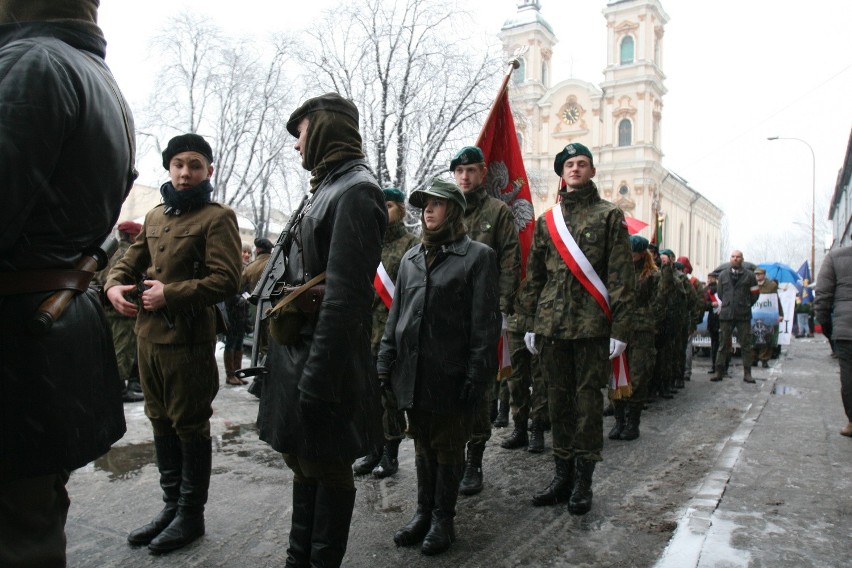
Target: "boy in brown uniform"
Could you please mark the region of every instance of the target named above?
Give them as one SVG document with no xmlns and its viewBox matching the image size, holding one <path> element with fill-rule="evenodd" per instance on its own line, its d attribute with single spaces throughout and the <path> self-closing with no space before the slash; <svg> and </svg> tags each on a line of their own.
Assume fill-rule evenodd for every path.
<svg viewBox="0 0 852 568">
<path fill-rule="evenodd" d="M 241 246 L 235 214 L 230 208 L 211 201 L 212 149 L 203 138 L 195 134 L 185 134 L 171 139 L 163 154 L 163 166 L 169 171 L 170 181 L 160 187 L 164 202 L 147 213 L 141 235 L 110 273 L 105 288 L 107 296 L 117 312 L 127 316 L 138 316 L 136 326 L 140 377 L 145 398 L 145 411 L 153 426 L 155 447 L 165 507 L 150 523 L 129 533 L 128 542 L 134 545 L 147 545 L 152 552 L 160 553 L 182 547 L 204 534 L 204 512 L 211 471 L 211 446 L 209 418 L 213 414 L 211 405 L 219 386 L 218 369 L 214 354 L 218 321 L 216 304 L 236 292 L 242 267 Z M 141 310 L 124 296 L 135 291 L 137 281 L 142 273 L 147 275 L 140 298 Z"/>
</svg>

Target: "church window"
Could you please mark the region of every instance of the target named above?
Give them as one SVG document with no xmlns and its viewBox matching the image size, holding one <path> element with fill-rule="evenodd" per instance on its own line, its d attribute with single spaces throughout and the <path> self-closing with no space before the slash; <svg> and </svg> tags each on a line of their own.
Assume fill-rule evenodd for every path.
<svg viewBox="0 0 852 568">
<path fill-rule="evenodd" d="M 524 140 L 523 136 L 521 132 L 516 132 L 516 134 L 518 145 L 522 153 L 524 150 L 524 146 L 523 144 Z"/>
<path fill-rule="evenodd" d="M 620 50 L 620 64 L 624 65 L 634 63 L 634 40 L 631 36 L 627 36 L 622 39 Z"/>
<path fill-rule="evenodd" d="M 524 58 L 518 58 L 519 62 L 519 67 L 513 72 L 512 76 L 514 83 L 519 84 L 525 82 L 525 62 Z"/>
<path fill-rule="evenodd" d="M 632 144 L 632 125 L 629 119 L 625 118 L 620 121 L 618 127 L 618 147 L 629 146 Z"/>
<path fill-rule="evenodd" d="M 542 62 L 541 69 L 541 82 L 543 86 L 547 87 L 548 85 L 548 69 L 547 64 L 546 62 Z"/>
<path fill-rule="evenodd" d="M 686 250 L 685 237 L 685 228 L 682 222 L 679 226 L 678 245 L 678 250 L 681 254 L 687 254 Z M 681 252 L 680 251 L 685 251 Z"/>
</svg>

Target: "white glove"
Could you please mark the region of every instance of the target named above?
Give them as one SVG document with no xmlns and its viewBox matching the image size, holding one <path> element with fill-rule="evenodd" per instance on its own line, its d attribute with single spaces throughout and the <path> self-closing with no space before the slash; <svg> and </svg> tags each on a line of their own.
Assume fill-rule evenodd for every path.
<svg viewBox="0 0 852 568">
<path fill-rule="evenodd" d="M 508 323 L 507 316 L 505 313 L 501 313 L 502 317 L 501 333 L 502 332 L 504 332 L 508 330 Z"/>
<path fill-rule="evenodd" d="M 621 341 L 614 338 L 610 338 L 610 350 L 609 359 L 611 360 L 621 355 L 626 350 L 627 344 Z"/>
<path fill-rule="evenodd" d="M 538 355 L 538 351 L 535 346 L 535 342 L 536 334 L 533 332 L 526 332 L 524 336 L 524 342 L 528 351 L 533 355 Z"/>
</svg>

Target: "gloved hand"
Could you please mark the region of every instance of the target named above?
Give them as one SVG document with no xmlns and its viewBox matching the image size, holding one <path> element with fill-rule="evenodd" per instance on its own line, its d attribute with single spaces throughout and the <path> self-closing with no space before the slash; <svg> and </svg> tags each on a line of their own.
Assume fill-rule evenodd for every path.
<svg viewBox="0 0 852 568">
<path fill-rule="evenodd" d="M 626 350 L 627 344 L 621 341 L 614 338 L 610 338 L 610 348 L 609 358 L 610 360 L 614 359 L 622 354 Z"/>
<path fill-rule="evenodd" d="M 329 403 L 323 400 L 304 392 L 300 392 L 299 399 L 299 404 L 302 417 L 305 422 L 316 425 L 320 425 L 333 423 L 336 419 L 333 403 Z"/>
<path fill-rule="evenodd" d="M 478 401 L 483 398 L 484 390 L 484 386 L 473 382 L 470 378 L 467 378 L 462 385 L 459 396 L 459 401 L 464 405 L 470 407 L 475 406 Z"/>
<path fill-rule="evenodd" d="M 533 332 L 526 332 L 524 336 L 524 342 L 528 351 L 533 355 L 538 355 L 538 351 L 535 346 L 535 342 L 536 334 Z"/>
<path fill-rule="evenodd" d="M 829 320 L 830 321 L 824 322 L 819 322 L 821 326 L 822 333 L 827 339 L 831 340 L 833 331 L 833 322 Z"/>
</svg>

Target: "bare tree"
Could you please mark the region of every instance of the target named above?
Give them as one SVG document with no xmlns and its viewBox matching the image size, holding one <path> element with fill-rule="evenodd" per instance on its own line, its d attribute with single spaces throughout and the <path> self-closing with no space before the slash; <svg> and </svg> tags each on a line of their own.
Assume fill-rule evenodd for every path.
<svg viewBox="0 0 852 568">
<path fill-rule="evenodd" d="M 455 2 L 436 0 L 354 0 L 330 13 L 308 33 L 315 41 L 305 47 L 301 57 L 307 69 L 306 81 L 310 87 L 322 91 L 334 90 L 353 100 L 361 112 L 365 151 L 381 186 L 396 186 L 409 192 L 445 169 L 449 152 L 472 142 L 481 127 L 497 86 L 497 79 L 501 66 L 493 48 L 483 47 L 483 41 L 473 42 L 464 29 L 467 16 Z"/>
<path fill-rule="evenodd" d="M 261 48 L 246 38 L 234 40 L 228 38 L 207 20 L 186 16 L 155 40 L 155 45 L 171 63 L 162 69 L 158 83 L 163 86 L 153 96 L 146 115 L 146 129 L 158 140 L 177 132 L 196 132 L 209 138 L 214 149 L 214 199 L 229 205 L 253 221 L 256 235 L 265 236 L 269 229 L 269 220 L 272 208 L 290 200 L 287 194 L 289 172 L 280 159 L 289 138 L 285 128 L 287 113 L 294 107 L 293 80 L 285 74 L 296 51 L 292 39 L 285 35 L 274 36 Z"/>
</svg>

